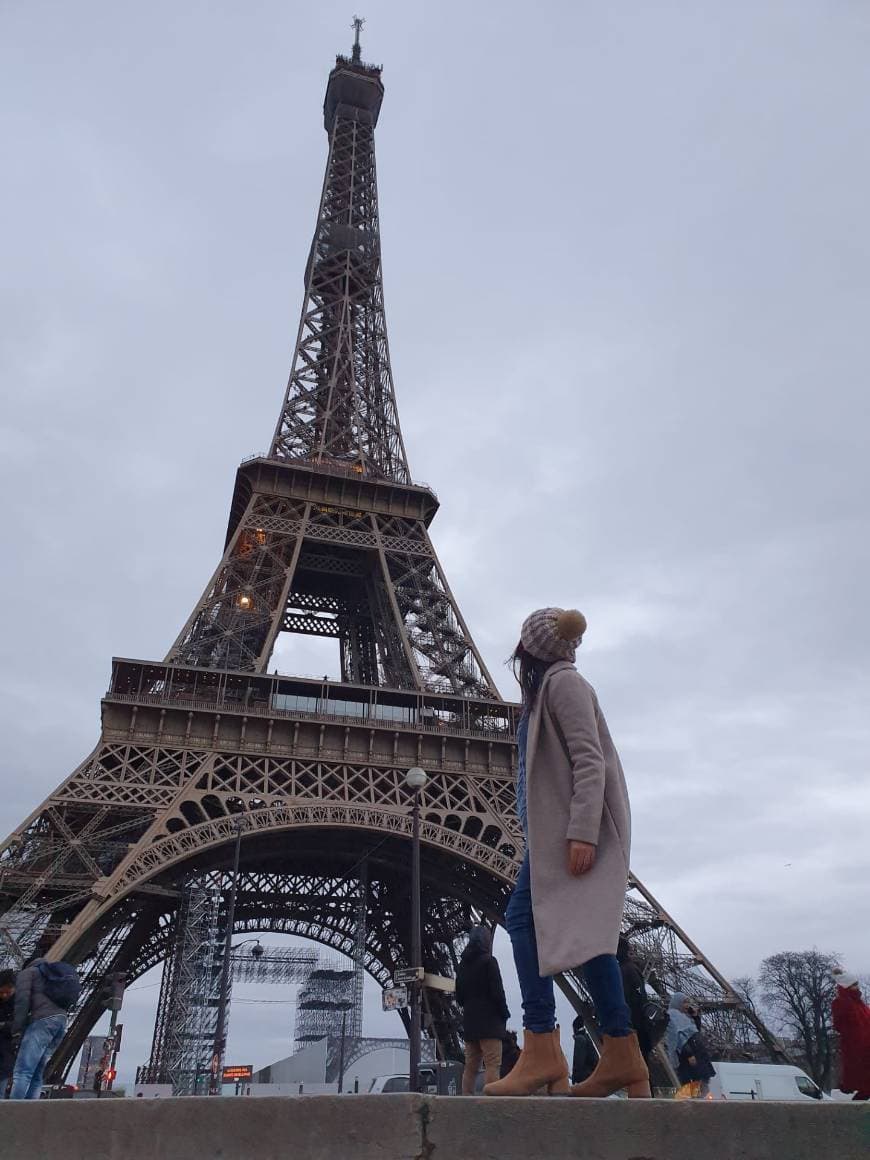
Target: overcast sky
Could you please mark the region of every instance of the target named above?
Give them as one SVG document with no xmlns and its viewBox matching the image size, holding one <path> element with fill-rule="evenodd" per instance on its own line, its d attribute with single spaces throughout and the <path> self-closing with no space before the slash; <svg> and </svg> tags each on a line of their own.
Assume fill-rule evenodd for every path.
<svg viewBox="0 0 870 1160">
<path fill-rule="evenodd" d="M 867 61 L 870 7 L 847 0 L 478 3 L 367 0 L 364 57 L 383 63 L 386 96 L 377 135 L 386 298 L 395 383 L 413 475 L 434 485 L 443 503 L 431 533 L 463 611 L 506 696 L 514 692 L 504 666 L 524 614 L 543 604 L 579 605 L 590 623 L 579 666 L 596 687 L 627 770 L 635 817 L 633 868 L 726 974 L 751 973 L 767 953 L 818 945 L 868 972 L 868 826 L 868 394 L 870 315 Z M 219 558 L 237 461 L 268 446 L 287 376 L 326 151 L 320 105 L 334 54 L 351 46 L 346 3 L 3 0 L 0 4 L 0 125 L 2 129 L 2 490 L 5 524 L 0 678 L 3 746 L 0 830 L 9 831 L 94 745 L 112 655 L 162 658 Z M 259 1038 L 274 1011 L 238 1007 L 230 1051 L 259 1065 L 278 1055 Z M 153 990 L 140 992 L 127 1066 L 145 1059 Z M 285 669 L 321 662 L 282 653 Z"/>
</svg>

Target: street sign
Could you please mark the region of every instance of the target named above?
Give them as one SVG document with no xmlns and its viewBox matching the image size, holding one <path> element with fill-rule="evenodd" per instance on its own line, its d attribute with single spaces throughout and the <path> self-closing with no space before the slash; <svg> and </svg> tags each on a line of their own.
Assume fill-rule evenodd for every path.
<svg viewBox="0 0 870 1160">
<path fill-rule="evenodd" d="M 403 986 L 397 986 L 399 987 L 385 988 L 382 993 L 382 1006 L 384 1011 L 392 1011 L 402 1009 L 408 1006 L 409 1000 L 407 987 Z"/>
<path fill-rule="evenodd" d="M 235 1065 L 223 1067 L 222 1080 L 223 1083 L 228 1083 L 251 1080 L 253 1073 L 252 1065 Z"/>
<path fill-rule="evenodd" d="M 423 980 L 424 974 L 424 967 L 417 967 L 415 968 L 405 968 L 397 970 L 394 975 L 395 984 L 405 984 Z"/>
<path fill-rule="evenodd" d="M 424 986 L 428 988 L 443 991 L 449 993 L 455 992 L 455 979 L 428 973 L 425 973 L 423 979 Z"/>
</svg>

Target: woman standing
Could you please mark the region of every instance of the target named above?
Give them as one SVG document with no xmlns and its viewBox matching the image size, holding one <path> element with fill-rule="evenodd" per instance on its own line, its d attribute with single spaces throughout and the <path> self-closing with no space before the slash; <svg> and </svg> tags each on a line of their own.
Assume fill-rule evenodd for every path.
<svg viewBox="0 0 870 1160">
<path fill-rule="evenodd" d="M 528 1095 L 545 1086 L 550 1094 L 604 1097 L 626 1087 L 631 1097 L 650 1097 L 649 1076 L 631 1024 L 616 953 L 629 870 L 630 808 L 622 768 L 592 687 L 580 676 L 573 663 L 587 623 L 578 611 L 547 608 L 532 613 L 524 622 L 514 658 L 514 670 L 522 690 L 523 710 L 518 728 L 517 810 L 526 836 L 526 852 L 505 917 L 523 998 L 524 1049 L 511 1074 L 485 1088 L 486 1095 Z M 571 1088 L 556 1026 L 553 975 L 580 966 L 603 1033 L 601 1058 L 591 1077 Z"/>
<path fill-rule="evenodd" d="M 491 953 L 492 939 L 490 931 L 481 925 L 472 930 L 467 946 L 462 953 L 456 979 L 456 998 L 463 1010 L 463 1030 L 465 1041 L 465 1066 L 462 1083 L 463 1095 L 472 1095 L 482 1059 L 484 1063 L 486 1082 L 493 1082 L 499 1079 L 506 1024 L 510 1014 L 507 1007 L 498 963 Z"/>
</svg>

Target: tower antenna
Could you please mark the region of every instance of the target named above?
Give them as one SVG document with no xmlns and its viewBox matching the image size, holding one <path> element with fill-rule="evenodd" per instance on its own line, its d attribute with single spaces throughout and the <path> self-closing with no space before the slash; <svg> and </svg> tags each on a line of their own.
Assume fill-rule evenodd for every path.
<svg viewBox="0 0 870 1160">
<path fill-rule="evenodd" d="M 355 63 L 361 63 L 361 57 L 360 34 L 362 28 L 365 23 L 365 19 L 355 15 L 352 22 L 352 26 L 355 31 L 355 36 L 352 53 L 352 61 Z"/>
</svg>

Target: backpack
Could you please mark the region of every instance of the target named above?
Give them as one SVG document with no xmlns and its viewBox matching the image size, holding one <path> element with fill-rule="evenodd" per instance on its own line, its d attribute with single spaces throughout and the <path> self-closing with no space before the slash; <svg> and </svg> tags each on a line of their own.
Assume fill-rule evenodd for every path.
<svg viewBox="0 0 870 1160">
<path fill-rule="evenodd" d="M 68 1011 L 76 1004 L 81 992 L 81 983 L 78 974 L 73 966 L 64 962 L 51 962 L 43 961 L 38 964 L 38 968 L 43 984 L 43 992 L 52 1003 L 63 1010 Z"/>
<path fill-rule="evenodd" d="M 655 1000 L 648 1000 L 643 1006 L 643 1017 L 651 1047 L 655 1046 L 662 1038 L 670 1021 L 670 1016 L 661 1003 Z"/>
</svg>

